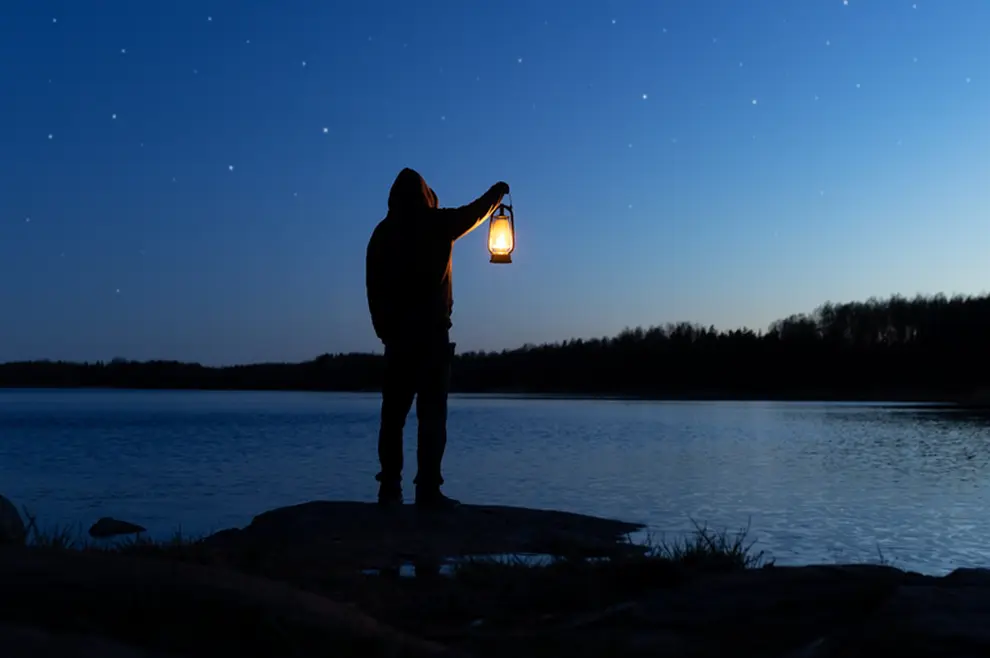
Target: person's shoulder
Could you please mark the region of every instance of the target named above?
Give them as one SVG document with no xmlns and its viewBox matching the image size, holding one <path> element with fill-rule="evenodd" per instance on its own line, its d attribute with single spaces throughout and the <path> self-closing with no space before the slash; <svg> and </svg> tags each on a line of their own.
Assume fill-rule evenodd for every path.
<svg viewBox="0 0 990 658">
<path fill-rule="evenodd" d="M 379 220 L 372 231 L 372 238 L 380 237 L 383 235 L 395 230 L 395 225 L 394 218 L 388 215 Z"/>
<path fill-rule="evenodd" d="M 437 240 L 450 240 L 450 227 L 452 215 L 457 210 L 453 208 L 444 208 L 431 208 L 423 211 L 421 217 L 417 223 L 417 228 L 426 239 Z"/>
</svg>

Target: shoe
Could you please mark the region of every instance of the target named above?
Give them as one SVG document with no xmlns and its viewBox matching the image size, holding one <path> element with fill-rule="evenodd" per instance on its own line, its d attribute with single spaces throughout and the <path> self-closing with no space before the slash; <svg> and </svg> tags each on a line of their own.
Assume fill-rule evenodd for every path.
<svg viewBox="0 0 990 658">
<path fill-rule="evenodd" d="M 385 506 L 402 505 L 403 498 L 401 485 L 387 484 L 381 484 L 379 488 L 378 497 L 378 504 Z"/>
<path fill-rule="evenodd" d="M 445 495 L 438 489 L 421 490 L 417 488 L 415 500 L 415 505 L 420 508 L 441 510 L 457 508 L 461 505 L 460 501 L 456 500 Z"/>
</svg>

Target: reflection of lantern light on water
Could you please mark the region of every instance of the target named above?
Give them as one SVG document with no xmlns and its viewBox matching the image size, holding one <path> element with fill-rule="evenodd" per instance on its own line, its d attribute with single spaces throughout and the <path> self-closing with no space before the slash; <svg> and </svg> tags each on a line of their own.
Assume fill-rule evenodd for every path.
<svg viewBox="0 0 990 658">
<path fill-rule="evenodd" d="M 514 249 L 514 216 L 511 204 L 501 204 L 490 218 L 488 248 L 491 256 L 490 263 L 512 263 L 511 254 Z"/>
</svg>

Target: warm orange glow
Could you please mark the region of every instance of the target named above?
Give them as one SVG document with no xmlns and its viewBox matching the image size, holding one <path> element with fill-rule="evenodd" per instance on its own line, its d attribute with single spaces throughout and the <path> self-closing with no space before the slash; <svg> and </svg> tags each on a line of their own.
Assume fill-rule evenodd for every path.
<svg viewBox="0 0 990 658">
<path fill-rule="evenodd" d="M 488 244 L 491 255 L 507 255 L 512 252 L 514 245 L 514 239 L 513 230 L 508 217 L 504 215 L 499 215 L 491 219 Z"/>
</svg>

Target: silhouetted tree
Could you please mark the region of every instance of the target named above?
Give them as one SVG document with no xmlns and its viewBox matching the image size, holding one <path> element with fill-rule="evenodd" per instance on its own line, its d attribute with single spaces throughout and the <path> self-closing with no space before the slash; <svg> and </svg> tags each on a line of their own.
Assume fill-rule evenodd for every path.
<svg viewBox="0 0 990 658">
<path fill-rule="evenodd" d="M 684 322 L 649 328 L 627 328 L 614 337 L 578 339 L 499 352 L 475 352 L 458 355 L 453 366 L 453 390 L 465 392 L 514 392 L 673 397 L 802 398 L 952 398 L 990 385 L 990 297 L 937 296 L 908 299 L 901 296 L 848 303 L 825 303 L 810 314 L 798 314 L 773 322 L 765 333 L 744 329 L 725 331 Z M 384 362 L 377 354 L 326 354 L 300 364 L 258 364 L 218 368 L 172 361 L 137 362 L 117 357 L 108 362 L 78 363 L 40 361 L 0 364 L 0 387 L 104 387 L 170 389 L 249 389 L 359 391 L 379 390 Z"/>
</svg>

